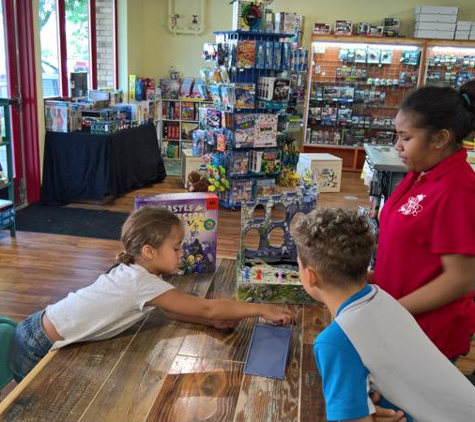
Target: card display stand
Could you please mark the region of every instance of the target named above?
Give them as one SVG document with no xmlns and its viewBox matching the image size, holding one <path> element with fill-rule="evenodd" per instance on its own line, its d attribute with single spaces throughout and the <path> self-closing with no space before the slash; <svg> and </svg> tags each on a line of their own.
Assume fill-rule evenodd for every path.
<svg viewBox="0 0 475 422">
<path fill-rule="evenodd" d="M 306 126 L 303 152 L 315 153 L 326 152 L 343 158 L 343 170 L 361 170 L 365 156 L 363 146 L 366 143 L 377 145 L 392 145 L 395 139 L 394 120 L 400 101 L 408 91 L 419 84 L 421 77 L 421 58 L 425 40 L 418 39 L 378 38 L 364 37 L 312 36 L 312 47 L 307 95 Z"/>
</svg>

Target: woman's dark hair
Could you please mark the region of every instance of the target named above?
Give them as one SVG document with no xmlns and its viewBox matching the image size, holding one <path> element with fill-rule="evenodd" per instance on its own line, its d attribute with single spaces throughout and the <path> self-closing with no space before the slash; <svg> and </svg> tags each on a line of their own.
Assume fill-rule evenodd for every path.
<svg viewBox="0 0 475 422">
<path fill-rule="evenodd" d="M 127 219 L 122 227 L 121 238 L 125 250 L 116 256 L 119 263 L 131 264 L 135 262 L 135 258 L 141 254 L 142 246 L 149 245 L 155 248 L 159 248 L 170 234 L 173 228 L 181 225 L 181 220 L 173 213 L 166 208 L 150 207 L 144 207 L 132 213 Z"/>
<path fill-rule="evenodd" d="M 427 129 L 430 135 L 440 130 L 445 129 L 454 134 L 454 143 L 461 143 L 469 134 L 475 130 L 475 78 L 461 85 L 458 91 L 452 87 L 429 86 L 424 86 L 410 92 L 402 101 L 400 106 L 400 110 L 405 113 L 414 115 L 416 124 L 420 128 Z"/>
</svg>

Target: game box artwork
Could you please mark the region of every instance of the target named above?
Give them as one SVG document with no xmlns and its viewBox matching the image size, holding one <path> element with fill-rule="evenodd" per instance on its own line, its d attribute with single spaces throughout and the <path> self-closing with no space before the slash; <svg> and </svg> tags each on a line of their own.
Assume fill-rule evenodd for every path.
<svg viewBox="0 0 475 422">
<path fill-rule="evenodd" d="M 185 231 L 185 235 L 182 246 L 183 250 L 182 262 L 180 267 L 179 274 L 203 273 L 214 272 L 216 267 L 217 230 L 218 214 L 218 196 L 208 193 L 174 193 L 170 194 L 163 194 L 148 196 L 135 196 L 135 210 L 147 206 L 163 207 L 168 209 L 178 216 L 182 221 Z"/>
<path fill-rule="evenodd" d="M 236 264 L 237 270 L 237 299 L 249 302 L 289 303 L 295 304 L 316 303 L 305 291 L 299 277 L 296 246 L 290 232 L 290 227 L 295 216 L 304 215 L 316 208 L 318 192 L 312 173 L 308 172 L 302 179 L 298 190 L 258 197 L 253 202 L 241 202 L 241 245 Z M 248 247 L 246 243 L 247 234 L 253 232 L 259 236 L 259 244 L 257 248 Z M 282 243 L 277 245 L 270 241 L 273 229 L 279 231 L 283 234 Z"/>
</svg>

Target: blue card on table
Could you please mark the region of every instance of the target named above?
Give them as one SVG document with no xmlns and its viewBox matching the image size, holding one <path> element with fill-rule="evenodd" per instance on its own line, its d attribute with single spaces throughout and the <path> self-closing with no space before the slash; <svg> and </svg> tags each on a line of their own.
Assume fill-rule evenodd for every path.
<svg viewBox="0 0 475 422">
<path fill-rule="evenodd" d="M 262 376 L 272 378 L 283 379 L 285 375 L 285 370 L 290 348 L 290 344 L 292 331 L 292 326 L 287 327 L 275 326 L 261 324 L 256 324 L 254 328 L 250 343 L 244 368 L 244 374 Z"/>
</svg>

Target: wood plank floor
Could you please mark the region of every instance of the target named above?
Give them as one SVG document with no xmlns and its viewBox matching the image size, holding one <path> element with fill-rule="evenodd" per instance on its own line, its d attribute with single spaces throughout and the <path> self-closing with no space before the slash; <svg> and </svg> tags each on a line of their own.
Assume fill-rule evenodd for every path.
<svg viewBox="0 0 475 422">
<path fill-rule="evenodd" d="M 18 232 L 16 239 L 11 239 L 8 231 L 0 231 L 0 315 L 8 316 L 17 320 L 21 320 L 34 311 L 38 310 L 66 296 L 68 292 L 76 290 L 93 282 L 101 272 L 110 267 L 114 260 L 114 256 L 122 249 L 119 241 L 96 239 L 58 235 Z M 358 173 L 343 172 L 341 193 L 322 193 L 318 200 L 318 207 L 341 207 L 355 209 L 359 206 L 369 206 L 367 188 L 363 185 Z M 134 196 L 185 191 L 179 177 L 169 177 L 164 182 L 134 191 L 104 206 L 89 204 L 70 204 L 69 207 L 81 207 L 122 212 L 129 212 L 133 210 Z M 218 245 L 218 255 L 222 257 L 235 258 L 239 247 L 240 219 L 240 212 L 220 208 L 219 214 Z M 469 368 L 475 367 L 475 347 L 472 346 L 473 356 L 468 363 L 462 359 L 460 365 Z"/>
</svg>

